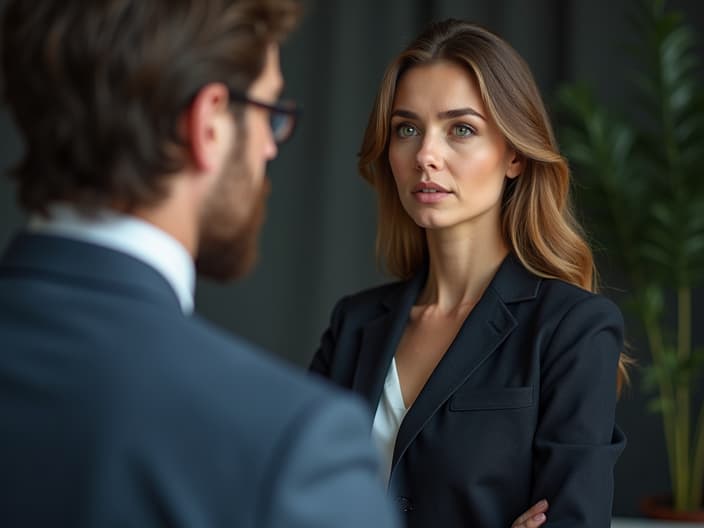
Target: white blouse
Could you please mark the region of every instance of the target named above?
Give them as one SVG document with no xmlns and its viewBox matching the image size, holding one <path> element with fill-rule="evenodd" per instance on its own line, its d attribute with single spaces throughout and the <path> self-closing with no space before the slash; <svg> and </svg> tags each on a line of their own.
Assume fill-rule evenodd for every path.
<svg viewBox="0 0 704 528">
<path fill-rule="evenodd" d="M 376 411 L 372 429 L 372 436 L 380 451 L 382 459 L 382 475 L 385 482 L 389 480 L 394 449 L 397 436 L 400 426 L 407 412 L 403 399 L 395 359 L 393 357 L 386 377 L 383 391 Z"/>
</svg>

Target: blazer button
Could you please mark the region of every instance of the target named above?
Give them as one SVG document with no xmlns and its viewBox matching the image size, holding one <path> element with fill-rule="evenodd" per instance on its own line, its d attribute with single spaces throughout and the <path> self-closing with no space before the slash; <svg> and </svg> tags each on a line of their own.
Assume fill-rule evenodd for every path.
<svg viewBox="0 0 704 528">
<path fill-rule="evenodd" d="M 400 511 L 405 512 L 409 512 L 414 510 L 414 506 L 410 499 L 406 497 L 398 497 L 398 503 Z"/>
</svg>

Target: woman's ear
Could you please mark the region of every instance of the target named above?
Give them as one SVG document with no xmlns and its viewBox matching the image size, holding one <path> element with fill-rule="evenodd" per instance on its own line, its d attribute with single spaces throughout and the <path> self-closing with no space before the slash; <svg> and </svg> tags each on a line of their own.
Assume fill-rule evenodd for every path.
<svg viewBox="0 0 704 528">
<path fill-rule="evenodd" d="M 512 179 L 520 175 L 523 171 L 525 163 L 524 162 L 524 158 L 521 154 L 514 150 L 511 150 L 510 154 L 510 158 L 506 172 L 506 177 Z"/>
</svg>

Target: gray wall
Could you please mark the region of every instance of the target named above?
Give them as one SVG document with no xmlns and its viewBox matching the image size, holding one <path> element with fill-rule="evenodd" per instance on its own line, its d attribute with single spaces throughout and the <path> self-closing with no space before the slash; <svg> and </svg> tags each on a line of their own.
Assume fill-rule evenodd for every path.
<svg viewBox="0 0 704 528">
<path fill-rule="evenodd" d="M 305 22 L 283 50 L 283 65 L 288 94 L 304 104 L 304 117 L 294 139 L 282 148 L 278 159 L 269 166 L 273 185 L 259 268 L 241 283 L 225 286 L 202 282 L 198 284 L 197 310 L 209 319 L 270 349 L 272 353 L 304 366 L 312 355 L 334 301 L 344 294 L 385 281 L 376 270 L 374 260 L 375 203 L 373 193 L 356 174 L 356 154 L 373 97 L 386 62 L 430 20 L 450 16 L 470 19 L 484 24 L 506 37 L 529 62 L 549 103 L 559 82 L 578 80 L 590 81 L 604 99 L 617 103 L 625 101 L 624 69 L 628 66 L 622 51 L 629 34 L 625 14 L 628 1 L 581 0 L 417 0 L 324 0 L 310 4 Z M 645 494 L 667 489 L 668 481 L 659 416 L 646 414 L 637 371 L 633 386 L 619 405 L 618 419 L 630 442 L 617 467 L 616 514 L 636 515 L 638 500 Z M 13 201 L 13 190 L 7 179 L 0 179 L 0 247 L 25 220 Z M 21 155 L 21 144 L 4 109 L 0 107 L 0 170 L 4 172 Z M 690 22 L 701 32 L 704 27 L 704 10 L 698 0 L 678 0 L 669 4 L 684 10 Z M 635 322 L 630 335 L 636 346 L 634 354 L 643 364 L 649 361 Z M 618 270 L 606 270 L 606 282 L 618 286 Z M 702 328 L 701 310 L 697 310 L 694 328 Z M 696 296 L 701 306 L 701 291 Z"/>
</svg>

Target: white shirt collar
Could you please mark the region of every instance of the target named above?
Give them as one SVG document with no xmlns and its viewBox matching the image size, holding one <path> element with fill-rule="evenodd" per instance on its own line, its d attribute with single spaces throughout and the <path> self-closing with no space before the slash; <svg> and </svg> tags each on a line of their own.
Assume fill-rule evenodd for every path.
<svg viewBox="0 0 704 528">
<path fill-rule="evenodd" d="M 193 311 L 195 282 L 195 267 L 192 258 L 183 245 L 167 233 L 151 224 L 133 216 L 121 214 L 111 210 L 102 210 L 95 216 L 89 218 L 81 214 L 68 203 L 50 205 L 48 218 L 31 216 L 28 228 L 33 232 L 59 235 L 92 243 L 125 253 L 146 263 L 161 273 L 173 288 L 179 300 L 184 313 L 189 314 Z"/>
</svg>

